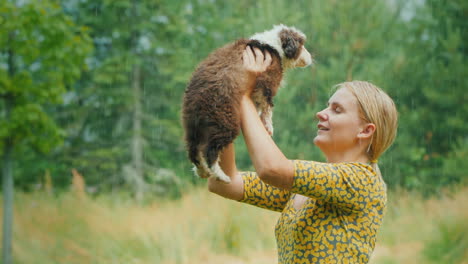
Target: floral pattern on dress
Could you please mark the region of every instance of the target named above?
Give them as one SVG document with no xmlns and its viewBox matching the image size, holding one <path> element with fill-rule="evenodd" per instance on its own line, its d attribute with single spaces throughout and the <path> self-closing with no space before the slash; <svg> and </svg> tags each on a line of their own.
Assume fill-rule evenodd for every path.
<svg viewBox="0 0 468 264">
<path fill-rule="evenodd" d="M 276 225 L 275 232 L 278 249 L 278 263 L 282 264 L 299 263 L 368 263 L 375 245 L 377 232 L 381 225 L 386 205 L 386 186 L 382 178 L 378 176 L 368 164 L 360 163 L 323 163 L 311 161 L 294 161 L 295 171 L 293 185 L 290 191 L 264 184 L 254 172 L 242 172 L 244 183 L 244 198 L 241 202 L 276 211 L 282 213 Z M 309 198 L 298 211 L 293 207 L 294 197 L 299 194 Z"/>
</svg>

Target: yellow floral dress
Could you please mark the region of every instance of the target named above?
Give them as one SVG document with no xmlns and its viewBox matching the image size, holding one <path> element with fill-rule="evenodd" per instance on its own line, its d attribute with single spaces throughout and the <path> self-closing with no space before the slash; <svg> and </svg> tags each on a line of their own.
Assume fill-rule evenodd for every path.
<svg viewBox="0 0 468 264">
<path fill-rule="evenodd" d="M 386 205 L 386 186 L 383 180 L 375 173 L 370 165 L 362 163 L 323 163 L 311 161 L 294 161 L 295 173 L 292 189 L 288 191 L 263 183 L 254 172 L 242 172 L 244 183 L 244 198 L 241 202 L 276 211 L 282 213 L 276 225 L 275 232 L 278 249 L 278 263 L 282 264 L 299 263 L 367 263 L 375 246 L 377 232 L 381 224 Z M 309 198 L 299 210 L 295 209 L 293 205 L 296 193 Z"/>
</svg>

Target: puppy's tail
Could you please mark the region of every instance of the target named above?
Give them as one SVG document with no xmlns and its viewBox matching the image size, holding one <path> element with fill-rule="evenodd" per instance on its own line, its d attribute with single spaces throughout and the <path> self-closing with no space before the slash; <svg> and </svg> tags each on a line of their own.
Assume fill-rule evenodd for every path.
<svg viewBox="0 0 468 264">
<path fill-rule="evenodd" d="M 193 117 L 185 113 L 184 116 L 189 116 L 184 118 L 185 133 L 185 137 L 188 155 L 189 160 L 196 166 L 200 166 L 200 162 L 201 162 L 199 153 L 202 145 L 201 141 L 203 140 L 202 135 L 200 128 L 200 119 L 197 117 Z"/>
<path fill-rule="evenodd" d="M 195 174 L 199 177 L 204 178 L 208 178 L 210 175 L 208 166 L 204 157 L 201 150 L 200 145 L 190 144 L 189 143 L 188 152 L 188 156 L 193 165 L 194 165 L 193 170 Z"/>
<path fill-rule="evenodd" d="M 205 159 L 201 150 L 199 150 L 196 155 L 196 157 L 195 159 L 197 163 L 196 163 L 192 161 L 194 165 L 193 170 L 196 175 L 201 178 L 207 178 L 213 175 L 214 174 L 210 168 L 209 167 Z"/>
<path fill-rule="evenodd" d="M 193 170 L 195 174 L 196 175 L 201 178 L 204 178 L 213 177 L 221 181 L 226 183 L 230 183 L 231 181 L 230 177 L 225 174 L 219 165 L 219 157 L 210 167 L 208 164 L 203 154 L 203 151 L 200 150 L 197 157 L 199 162 L 199 164 L 198 165 L 194 164 Z"/>
</svg>

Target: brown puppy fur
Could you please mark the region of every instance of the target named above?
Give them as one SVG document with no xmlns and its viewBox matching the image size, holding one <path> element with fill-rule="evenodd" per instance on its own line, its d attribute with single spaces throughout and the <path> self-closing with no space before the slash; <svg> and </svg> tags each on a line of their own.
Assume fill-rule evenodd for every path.
<svg viewBox="0 0 468 264">
<path fill-rule="evenodd" d="M 196 69 L 186 89 L 183 101 L 182 118 L 185 131 L 185 137 L 189 158 L 196 168 L 196 173 L 201 177 L 214 176 L 223 181 L 229 182 L 229 177 L 219 168 L 218 161 L 220 151 L 238 136 L 240 129 L 240 101 L 248 84 L 247 75 L 243 66 L 242 54 L 247 46 L 258 47 L 262 52 L 267 51 L 272 55 L 272 62 L 266 71 L 257 77 L 252 97 L 268 132 L 272 135 L 273 129 L 271 122 L 273 99 L 277 92 L 283 77 L 284 68 L 290 68 L 310 65 L 312 61 L 310 55 L 304 47 L 305 36 L 298 30 L 280 25 L 269 31 L 255 35 L 250 39 L 241 39 L 227 45 L 211 53 Z"/>
</svg>

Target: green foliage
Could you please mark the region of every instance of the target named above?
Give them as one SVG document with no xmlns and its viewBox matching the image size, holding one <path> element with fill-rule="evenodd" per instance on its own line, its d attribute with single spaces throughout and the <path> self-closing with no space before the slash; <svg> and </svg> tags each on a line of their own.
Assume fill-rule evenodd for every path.
<svg viewBox="0 0 468 264">
<path fill-rule="evenodd" d="M 132 129 L 136 105 L 132 85 L 136 77 L 141 85 L 142 99 L 138 99 L 142 107 L 142 129 L 141 134 L 144 156 L 144 180 L 151 184 L 153 192 L 167 193 L 171 190 L 159 187 L 179 181 L 173 173 L 158 173 L 161 167 L 182 173 L 185 169 L 183 143 L 179 140 L 182 136 L 178 117 L 179 105 L 177 97 L 184 90 L 182 81 L 175 81 L 174 70 L 167 72 L 166 66 L 171 64 L 172 70 L 176 65 L 163 60 L 171 60 L 171 38 L 177 36 L 170 25 L 171 21 L 178 21 L 179 14 L 175 10 L 167 9 L 161 1 L 82 1 L 73 6 L 68 6 L 68 12 L 75 17 L 76 21 L 89 27 L 95 44 L 95 52 L 92 58 L 92 70 L 86 78 L 80 81 L 70 94 L 70 102 L 65 106 L 61 119 L 70 135 L 66 140 L 68 144 L 51 159 L 61 158 L 67 167 L 55 173 L 66 174 L 70 168 L 76 168 L 84 175 L 89 185 L 105 190 L 122 187 L 126 179 L 124 168 L 132 160 L 131 145 L 135 133 Z M 135 66 L 141 70 L 141 77 L 132 76 Z M 177 193 L 178 184 L 172 184 L 173 191 Z M 69 152 L 70 156 L 61 156 L 61 152 Z M 163 182 L 159 186 L 153 182 Z"/>
<path fill-rule="evenodd" d="M 400 112 L 400 127 L 398 139 L 392 151 L 393 162 L 400 164 L 392 169 L 390 181 L 406 187 L 422 189 L 432 191 L 444 185 L 462 182 L 466 175 L 462 173 L 464 167 L 452 168 L 452 172 L 458 170 L 457 174 L 445 174 L 447 166 L 456 155 L 461 155 L 457 159 L 466 159 L 466 152 L 452 153 L 460 142 L 466 142 L 468 107 L 465 103 L 468 99 L 466 92 L 468 83 L 465 77 L 468 73 L 466 65 L 466 34 L 462 28 L 466 28 L 466 22 L 463 16 L 468 10 L 468 5 L 463 1 L 452 1 L 448 6 L 439 1 L 428 1 L 427 5 L 420 6 L 415 15 L 407 24 L 408 34 L 400 36 L 400 41 L 404 44 L 403 53 L 394 58 L 388 76 L 393 86 L 399 88 L 393 93 Z"/>
<path fill-rule="evenodd" d="M 44 105 L 51 103 L 58 103 L 66 85 L 79 77 L 80 69 L 85 56 L 90 49 L 85 29 L 74 25 L 70 19 L 62 14 L 59 6 L 50 2 L 36 3 L 27 3 L 19 7 L 8 1 L 3 1 L 0 6 L 2 21 L 1 19 L 0 35 L 5 36 L 0 39 L 1 55 L 1 62 L 4 67 L 0 67 L 0 96 L 12 103 L 13 107 L 9 120 L 1 119 L 0 143 L 10 136 L 14 143 L 20 144 L 25 141 L 31 146 L 43 152 L 50 150 L 60 139 L 60 131 L 44 109 Z"/>
<path fill-rule="evenodd" d="M 14 123 L 0 118 L 0 139 L 12 134 L 24 143 L 20 148 L 21 161 L 32 165 L 19 168 L 21 186 L 32 186 L 49 169 L 58 188 L 67 186 L 72 167 L 83 174 L 88 185 L 99 190 L 126 188 L 124 167 L 132 161 L 131 143 L 135 134 L 132 128 L 136 106 L 132 89 L 135 66 L 140 69 L 142 124 L 141 138 L 143 143 L 144 179 L 153 193 L 177 195 L 186 184 L 205 182 L 194 178 L 185 152 L 180 117 L 181 100 L 185 86 L 197 64 L 215 49 L 240 37 L 246 37 L 281 23 L 297 27 L 308 36 L 306 47 L 313 53 L 316 63 L 314 67 L 291 70 L 285 74 L 285 83 L 275 100 L 274 121 L 276 141 L 288 158 L 324 160 L 322 154 L 312 143 L 316 128 L 315 113 L 325 107 L 332 87 L 341 82 L 353 79 L 368 80 L 383 88 L 395 99 L 400 115 L 400 126 L 396 142 L 380 160 L 381 170 L 389 185 L 432 191 L 444 185 L 465 182 L 466 139 L 468 108 L 466 90 L 467 85 L 466 48 L 466 1 L 458 0 L 447 3 L 436 1 L 380 1 L 360 0 L 338 1 L 287 1 L 281 0 L 235 1 L 97 0 L 61 0 L 61 6 L 54 3 L 28 3 L 19 8 L 7 1 L 1 4 L 1 36 L 7 36 L 11 29 L 18 28 L 15 39 L 0 38 L 1 53 L 0 58 L 0 95 L 6 92 L 17 95 L 23 105 L 12 112 Z M 252 169 L 247 151 L 240 136 L 236 143 L 238 166 L 243 169 Z M 15 48 L 17 71 L 10 79 L 7 64 L 9 44 Z M 86 60 L 86 72 L 73 84 L 83 67 L 78 67 L 90 49 L 88 43 L 92 39 L 95 51 Z M 30 153 L 25 146 L 31 144 L 38 150 L 54 149 L 48 156 Z M 63 134 L 63 145 L 54 147 Z M 5 109 L 5 103 L 0 99 L 0 109 Z M 51 107 L 52 103 L 60 103 L 59 107 Z"/>
<path fill-rule="evenodd" d="M 458 144 L 453 144 L 454 146 L 453 150 L 451 151 L 443 161 L 442 171 L 443 179 L 443 184 L 446 185 L 450 184 L 454 182 L 460 182 L 463 184 L 467 184 L 468 178 L 465 172 L 468 171 L 468 163 L 465 161 L 468 156 L 468 139 L 466 138 Z"/>
<path fill-rule="evenodd" d="M 0 6 L 0 67 L 0 130 L 0 147 L 6 139 L 11 141 L 19 153 L 28 151 L 32 148 L 40 153 L 46 153 L 62 141 L 63 132 L 50 115 L 50 107 L 54 104 L 60 103 L 66 87 L 80 77 L 81 71 L 85 68 L 84 61 L 86 56 L 92 49 L 86 28 L 77 25 L 67 16 L 62 11 L 59 5 L 52 1 L 27 1 L 23 4 L 19 4 L 9 1 L 1 1 Z M 20 184 L 29 184 L 20 180 Z"/>
</svg>

